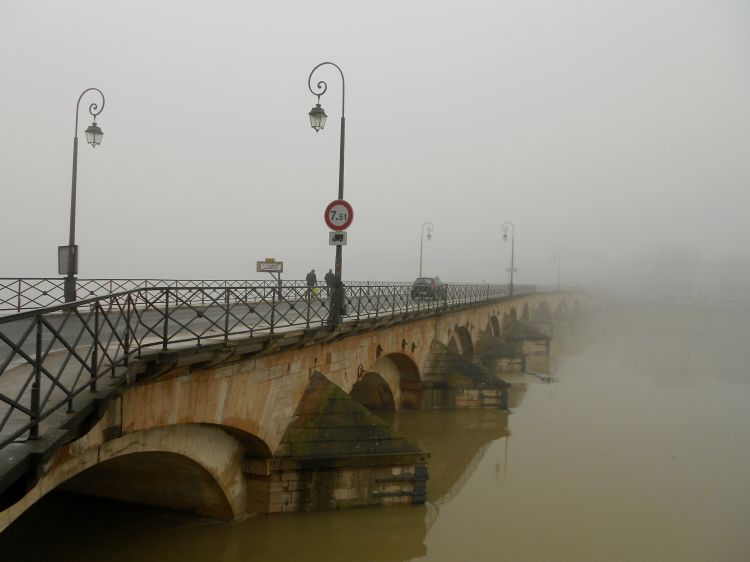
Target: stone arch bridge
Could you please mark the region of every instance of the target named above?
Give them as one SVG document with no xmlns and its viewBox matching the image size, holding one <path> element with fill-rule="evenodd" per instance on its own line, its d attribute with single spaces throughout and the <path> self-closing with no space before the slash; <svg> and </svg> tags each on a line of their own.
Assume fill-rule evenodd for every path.
<svg viewBox="0 0 750 562">
<path fill-rule="evenodd" d="M 260 333 L 189 344 L 181 343 L 176 330 L 173 344 L 166 345 L 172 333 L 156 321 L 152 331 L 163 330 L 164 344 L 149 349 L 147 333 L 137 354 L 127 355 L 127 331 L 117 344 L 97 345 L 84 356 L 83 345 L 70 346 L 66 353 L 98 367 L 109 362 L 111 372 L 104 378 L 84 369 L 86 392 L 76 393 L 77 411 L 52 414 L 36 423 L 37 439 L 5 444 L 0 469 L 0 531 L 48 492 L 57 489 L 192 511 L 206 516 L 229 519 L 247 514 L 397 503 L 420 503 L 425 500 L 429 455 L 396 435 L 371 410 L 502 407 L 508 385 L 490 374 L 495 361 L 518 359 L 523 362 L 540 344 L 546 347 L 553 322 L 584 316 L 599 304 L 584 293 L 530 293 L 511 297 L 491 295 L 433 306 L 402 306 L 391 314 L 367 314 L 334 330 L 324 325 L 296 327 L 293 322 Z M 86 333 L 99 335 L 110 320 L 103 314 Z M 125 348 L 119 363 L 110 350 L 117 346 Z M 57 371 L 62 382 L 70 369 L 68 365 Z M 37 365 L 36 380 L 47 374 Z M 118 340 L 117 328 L 108 329 Z"/>
</svg>

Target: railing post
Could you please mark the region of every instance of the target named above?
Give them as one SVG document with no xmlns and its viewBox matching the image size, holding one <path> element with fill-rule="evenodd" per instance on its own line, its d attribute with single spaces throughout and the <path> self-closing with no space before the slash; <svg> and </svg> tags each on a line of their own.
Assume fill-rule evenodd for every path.
<svg viewBox="0 0 750 562">
<path fill-rule="evenodd" d="M 165 350 L 167 349 L 168 333 L 169 304 L 169 295 L 170 291 L 168 287 L 165 291 L 166 291 L 164 318 L 163 331 L 163 345 L 162 349 Z"/>
<path fill-rule="evenodd" d="M 276 304 L 276 292 L 273 288 L 271 291 L 271 310 L 270 329 L 270 333 L 273 334 L 274 332 L 275 310 Z"/>
<path fill-rule="evenodd" d="M 306 304 L 306 328 L 310 328 L 310 287 L 303 289 L 303 297 Z M 329 300 L 329 307 L 330 305 L 330 298 Z"/>
<path fill-rule="evenodd" d="M 99 323 L 99 302 L 95 300 L 94 307 L 94 325 L 93 348 L 91 358 L 91 372 L 90 391 L 95 393 L 97 389 L 96 387 L 97 383 L 98 369 Z"/>
<path fill-rule="evenodd" d="M 359 285 L 356 313 L 357 320 L 361 319 L 360 318 L 360 314 L 362 295 L 363 289 L 362 285 Z"/>
<path fill-rule="evenodd" d="M 396 307 L 396 299 L 395 286 L 394 289 L 393 294 L 391 299 L 392 301 L 392 309 L 391 316 L 393 316 L 395 315 Z"/>
<path fill-rule="evenodd" d="M 125 322 L 125 332 L 123 340 L 124 364 L 126 368 L 129 363 L 130 334 L 130 307 L 132 298 L 132 294 L 127 294 L 126 299 Z M 114 376 L 114 368 L 112 373 Z"/>
<path fill-rule="evenodd" d="M 42 351 L 42 328 L 41 315 L 36 315 L 36 335 L 35 358 L 33 374 L 34 378 L 31 389 L 31 400 L 30 404 L 31 416 L 30 439 L 39 439 L 40 399 L 41 373 Z"/>
<path fill-rule="evenodd" d="M 17 312 L 21 312 L 21 279 L 18 279 L 17 300 Z"/>
<path fill-rule="evenodd" d="M 376 314 L 375 315 L 376 319 L 378 318 L 379 314 L 379 307 L 380 309 L 379 302 L 379 286 L 375 286 L 376 290 L 375 309 Z"/>
<path fill-rule="evenodd" d="M 229 302 L 229 289 L 225 287 L 225 310 L 224 333 L 224 342 L 227 343 L 229 334 L 229 309 L 230 311 Z"/>
</svg>

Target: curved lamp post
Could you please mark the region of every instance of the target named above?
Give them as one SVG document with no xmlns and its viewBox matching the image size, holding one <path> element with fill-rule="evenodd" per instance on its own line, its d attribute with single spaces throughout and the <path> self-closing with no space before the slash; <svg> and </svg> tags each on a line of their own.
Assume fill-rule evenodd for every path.
<svg viewBox="0 0 750 562">
<path fill-rule="evenodd" d="M 319 132 L 324 128 L 327 116 L 320 104 L 320 97 L 327 92 L 327 82 L 320 80 L 313 88 L 312 79 L 313 75 L 317 69 L 325 65 L 331 65 L 339 71 L 342 81 L 342 104 L 340 128 L 339 182 L 338 187 L 338 199 L 343 199 L 344 191 L 344 160 L 345 126 L 345 80 L 341 68 L 333 62 L 322 62 L 313 68 L 308 79 L 308 87 L 312 94 L 317 96 L 317 104 L 309 111 L 310 124 L 315 131 Z M 344 306 L 344 297 L 341 279 L 342 271 L 342 245 L 336 245 L 335 270 L 335 283 L 332 296 L 331 308 L 328 321 L 330 325 L 335 326 L 340 325 Z"/>
<path fill-rule="evenodd" d="M 509 270 L 510 274 L 510 284 L 509 293 L 511 297 L 513 294 L 513 278 L 515 269 L 514 266 L 514 239 L 515 231 L 513 223 L 509 221 L 505 221 L 507 222 L 502 223 L 501 228 L 503 232 L 503 240 L 506 241 L 508 240 L 508 233 L 510 230 L 511 242 L 511 266 Z"/>
<path fill-rule="evenodd" d="M 68 246 L 58 246 L 58 273 L 67 275 L 64 282 L 64 295 L 66 303 L 76 301 L 76 275 L 78 271 L 78 249 L 75 243 L 76 190 L 77 180 L 78 134 L 79 108 L 81 100 L 87 93 L 94 91 L 101 97 L 101 105 L 95 102 L 90 104 L 88 110 L 93 119 L 92 123 L 85 131 L 87 142 L 93 147 L 100 145 L 103 135 L 102 131 L 96 122 L 96 117 L 104 110 L 105 100 L 103 93 L 98 88 L 88 88 L 82 92 L 77 101 L 76 108 L 73 155 L 69 240 Z"/>
<path fill-rule="evenodd" d="M 423 249 L 423 245 L 425 236 L 425 232 L 427 232 L 427 241 L 431 241 L 431 232 L 435 226 L 430 222 L 428 221 L 422 224 L 421 230 L 420 249 L 419 273 L 419 277 L 422 277 L 422 267 Z"/>
</svg>

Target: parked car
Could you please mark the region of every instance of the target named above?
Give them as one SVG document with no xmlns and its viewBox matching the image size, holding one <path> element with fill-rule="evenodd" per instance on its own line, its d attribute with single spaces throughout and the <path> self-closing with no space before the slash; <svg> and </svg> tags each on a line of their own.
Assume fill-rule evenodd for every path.
<svg viewBox="0 0 750 562">
<path fill-rule="evenodd" d="M 447 294 L 447 286 L 436 276 L 434 277 L 420 277 L 416 279 L 412 286 L 411 293 L 411 297 L 415 299 L 419 298 L 434 299 L 444 299 Z"/>
</svg>

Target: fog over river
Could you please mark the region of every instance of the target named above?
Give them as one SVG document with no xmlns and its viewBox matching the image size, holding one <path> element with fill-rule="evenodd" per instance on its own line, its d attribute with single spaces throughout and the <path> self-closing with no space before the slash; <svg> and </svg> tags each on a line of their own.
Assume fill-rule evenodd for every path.
<svg viewBox="0 0 750 562">
<path fill-rule="evenodd" d="M 556 331 L 551 364 L 553 383 L 528 375 L 513 375 L 512 412 L 484 411 L 403 412 L 392 417 L 395 430 L 432 454 L 427 504 L 423 506 L 362 509 L 319 513 L 252 517 L 234 523 L 214 523 L 179 514 L 59 494 L 48 496 L 0 536 L 0 558 L 4 561 L 114 561 L 266 562 L 304 560 L 308 562 L 377 561 L 483 562 L 488 561 L 745 561 L 750 559 L 750 380 L 746 356 L 750 345 L 750 314 L 746 311 L 657 305 L 620 307 L 613 305 L 586 329 Z"/>
</svg>

